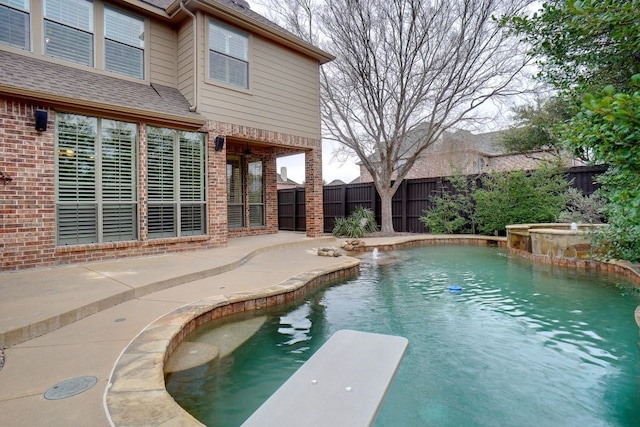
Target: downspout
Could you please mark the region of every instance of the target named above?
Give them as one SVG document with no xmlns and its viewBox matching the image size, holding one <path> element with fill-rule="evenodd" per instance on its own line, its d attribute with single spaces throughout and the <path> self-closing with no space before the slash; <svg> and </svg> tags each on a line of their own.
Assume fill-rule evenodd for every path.
<svg viewBox="0 0 640 427">
<path fill-rule="evenodd" d="M 188 15 L 192 18 L 193 26 L 193 70 L 193 105 L 189 106 L 189 111 L 193 112 L 197 112 L 198 106 L 198 72 L 199 68 L 198 57 L 198 50 L 197 46 L 198 42 L 198 32 L 197 19 L 195 15 L 185 7 L 184 3 L 181 0 L 180 5 L 180 10 L 184 11 Z M 189 0 L 187 0 L 188 4 Z"/>
</svg>

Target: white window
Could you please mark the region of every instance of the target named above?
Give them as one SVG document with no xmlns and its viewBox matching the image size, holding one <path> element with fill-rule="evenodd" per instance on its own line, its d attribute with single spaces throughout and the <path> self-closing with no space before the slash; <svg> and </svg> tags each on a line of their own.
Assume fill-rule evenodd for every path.
<svg viewBox="0 0 640 427">
<path fill-rule="evenodd" d="M 209 25 L 209 75 L 210 79 L 247 89 L 249 88 L 249 36 L 245 33 L 215 20 L 210 20 Z"/>
<path fill-rule="evenodd" d="M 264 197 L 265 193 L 264 180 L 264 163 L 262 159 L 236 155 L 229 155 L 227 158 L 227 218 L 229 228 L 240 228 L 245 226 L 245 211 L 249 213 L 248 221 L 250 227 L 261 226 L 265 226 L 265 208 Z"/>
<path fill-rule="evenodd" d="M 56 167 L 56 196 L 57 242 L 61 245 L 135 240 L 137 236 L 137 181 L 136 164 L 137 128 L 136 124 L 70 114 L 56 113 L 56 139 L 58 156 Z"/>
<path fill-rule="evenodd" d="M 25 50 L 30 50 L 30 27 L 29 0 L 0 0 L 0 43 L 13 47 Z"/>
<path fill-rule="evenodd" d="M 50 56 L 89 66 L 94 66 L 93 17 L 93 2 L 86 0 L 44 0 L 44 17 L 45 53 Z"/>
<path fill-rule="evenodd" d="M 204 135 L 200 133 L 176 131 L 172 129 L 147 127 L 147 168 L 148 190 L 148 234 L 150 238 L 175 237 L 194 235 L 202 235 L 206 233 L 205 165 L 205 154 Z"/>
<path fill-rule="evenodd" d="M 107 70 L 141 79 L 144 78 L 144 20 L 138 17 L 124 13 L 105 5 L 104 15 L 105 41 L 105 69 Z"/>
<path fill-rule="evenodd" d="M 265 226 L 264 191 L 263 164 L 261 159 L 250 159 L 248 166 L 249 208 L 250 226 Z"/>
<path fill-rule="evenodd" d="M 242 157 L 240 156 L 229 155 L 227 158 L 227 214 L 228 228 L 239 228 L 244 226 L 244 209 L 243 196 L 242 173 Z"/>
</svg>

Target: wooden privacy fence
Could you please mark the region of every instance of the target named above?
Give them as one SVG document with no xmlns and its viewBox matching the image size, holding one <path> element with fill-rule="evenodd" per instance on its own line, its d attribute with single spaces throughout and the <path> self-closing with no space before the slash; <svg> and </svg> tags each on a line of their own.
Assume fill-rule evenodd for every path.
<svg viewBox="0 0 640 427">
<path fill-rule="evenodd" d="M 424 211 L 432 208 L 435 198 L 439 197 L 443 189 L 451 190 L 451 186 L 445 177 L 404 180 L 392 200 L 392 211 L 394 230 L 398 232 L 407 232 L 424 233 L 428 231 L 418 217 L 424 216 Z M 329 233 L 333 230 L 335 218 L 348 216 L 358 205 L 370 209 L 375 213 L 377 223 L 381 222 L 380 213 L 381 209 L 380 198 L 373 183 L 361 183 L 330 186 L 324 186 L 323 190 L 324 210 L 324 232 Z M 303 187 L 291 189 L 278 190 L 278 212 L 279 230 L 305 231 L 305 191 Z M 565 171 L 565 175 L 573 187 L 581 190 L 585 194 L 592 194 L 599 186 L 593 179 L 607 170 L 607 166 L 586 166 L 570 168 Z M 482 176 L 469 176 L 468 179 L 474 180 L 479 184 Z"/>
</svg>

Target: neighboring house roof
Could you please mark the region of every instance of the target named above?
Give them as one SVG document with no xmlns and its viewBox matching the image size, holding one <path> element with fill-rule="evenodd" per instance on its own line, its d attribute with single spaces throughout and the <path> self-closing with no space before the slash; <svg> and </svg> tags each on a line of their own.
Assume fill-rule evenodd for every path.
<svg viewBox="0 0 640 427">
<path fill-rule="evenodd" d="M 203 116 L 189 111 L 190 104 L 177 89 L 155 84 L 138 83 L 54 63 L 22 55 L 0 50 L 0 93 L 29 98 L 44 104 L 53 103 L 60 107 L 77 108 L 125 117 L 137 116 L 150 123 L 157 122 L 167 122 L 194 128 L 200 128 L 206 120 Z"/>
<path fill-rule="evenodd" d="M 330 186 L 345 185 L 346 183 L 339 179 L 336 179 L 327 184 L 325 185 Z"/>
<path fill-rule="evenodd" d="M 359 176 L 357 177 L 350 182 L 349 184 L 357 184 L 361 183 L 361 177 Z"/>
<path fill-rule="evenodd" d="M 513 154 L 506 151 L 500 142 L 506 131 L 503 130 L 478 134 L 474 134 L 465 130 L 444 131 L 440 138 L 425 148 L 419 157 L 431 156 L 437 153 L 463 151 L 472 151 L 486 157 L 509 155 Z M 405 158 L 410 156 L 414 153 L 421 141 L 426 130 L 426 124 L 421 124 L 407 134 L 400 149 L 401 158 Z M 374 153 L 371 157 L 374 161 L 378 161 L 379 157 L 378 153 Z"/>
<path fill-rule="evenodd" d="M 285 180 L 283 180 L 281 174 L 279 173 L 276 174 L 277 178 L 277 184 L 280 184 L 295 185 L 295 186 L 300 185 L 298 183 L 288 178 Z"/>
</svg>

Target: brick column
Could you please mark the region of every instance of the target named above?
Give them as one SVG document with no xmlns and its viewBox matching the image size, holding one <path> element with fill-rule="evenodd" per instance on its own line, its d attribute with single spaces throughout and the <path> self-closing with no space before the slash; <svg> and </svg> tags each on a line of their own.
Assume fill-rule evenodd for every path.
<svg viewBox="0 0 640 427">
<path fill-rule="evenodd" d="M 214 245 L 222 245 L 227 243 L 228 232 L 227 215 L 227 192 L 226 159 L 227 148 L 226 143 L 222 151 L 215 151 L 213 142 L 216 136 L 220 134 L 216 129 L 209 129 L 207 135 L 206 147 L 207 151 L 207 180 L 208 184 L 207 188 L 208 224 L 207 232 L 211 240 Z"/>
<path fill-rule="evenodd" d="M 265 216 L 265 224 L 269 233 L 278 233 L 278 204 L 277 181 L 277 159 L 274 152 L 270 151 L 264 159 L 264 184 L 265 192 L 264 196 Z"/>
<path fill-rule="evenodd" d="M 316 148 L 305 152 L 305 199 L 306 233 L 308 237 L 317 237 L 323 234 L 323 193 L 322 170 L 322 155 L 321 144 Z"/>
</svg>

